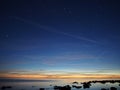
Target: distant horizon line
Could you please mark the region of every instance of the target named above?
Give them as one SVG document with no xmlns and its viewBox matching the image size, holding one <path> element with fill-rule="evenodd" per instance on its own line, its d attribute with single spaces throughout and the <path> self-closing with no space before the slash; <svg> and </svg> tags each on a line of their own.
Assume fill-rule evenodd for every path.
<svg viewBox="0 0 120 90">
<path fill-rule="evenodd" d="M 93 81 L 120 81 L 120 79 L 79 79 L 81 80 L 77 79 L 79 80 L 73 79 L 19 79 L 5 78 L 0 78 L 0 82 L 57 82 L 63 80 L 70 80 L 72 82 L 84 82 L 88 81 L 86 82 Z"/>
<path fill-rule="evenodd" d="M 45 78 L 47 79 L 43 78 L 45 79 L 31 79 L 25 78 L 27 79 L 19 78 L 0 78 L 0 82 L 2 80 L 19 80 L 32 81 L 52 81 L 63 80 L 68 79 L 66 80 L 71 79 L 75 79 L 73 78 L 64 78 L 62 79 L 63 78 L 59 79 L 60 78 L 57 79 L 53 78 L 55 79 L 51 79 Z M 110 79 L 106 78 L 107 79 L 103 78 L 104 79 L 101 78 L 78 78 L 82 80 L 83 79 L 83 80 L 86 79 L 90 80 L 88 79 L 94 80 L 98 80 L 96 79 L 101 80 L 120 80 L 120 78 L 110 78 L 112 79 L 108 78 Z"/>
</svg>

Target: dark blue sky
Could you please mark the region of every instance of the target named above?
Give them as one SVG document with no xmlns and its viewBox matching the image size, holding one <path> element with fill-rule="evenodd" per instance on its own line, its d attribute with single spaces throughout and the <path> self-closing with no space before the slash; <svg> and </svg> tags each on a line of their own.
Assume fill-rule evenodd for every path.
<svg viewBox="0 0 120 90">
<path fill-rule="evenodd" d="M 1 40 L 0 49 L 0 73 L 6 72 L 5 73 L 15 72 L 20 73 L 21 71 L 32 72 L 31 70 L 41 73 L 49 73 L 50 71 L 54 74 L 55 72 L 60 73 L 64 73 L 68 72 L 75 73 L 102 73 L 106 72 L 107 73 L 120 74 L 119 70 L 120 70 L 120 39 L 120 5 L 119 0 L 33 0 L 35 1 L 27 0 L 2 0 L 0 3 L 0 42 Z"/>
</svg>

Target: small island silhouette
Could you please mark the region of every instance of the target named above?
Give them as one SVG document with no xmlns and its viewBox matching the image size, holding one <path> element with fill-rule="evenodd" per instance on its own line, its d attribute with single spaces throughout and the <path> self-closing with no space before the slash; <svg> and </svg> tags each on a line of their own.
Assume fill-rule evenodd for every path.
<svg viewBox="0 0 120 90">
<path fill-rule="evenodd" d="M 58 85 L 53 86 L 53 89 L 56 90 L 71 90 L 72 88 L 79 89 L 84 88 L 82 89 L 90 88 L 92 85 L 93 84 L 99 83 L 103 84 L 112 83 L 110 84 L 118 83 L 118 86 L 120 86 L 120 80 L 96 80 L 94 81 L 89 81 L 80 83 L 75 81 L 76 82 L 72 82 L 72 87 L 71 85 L 57 86 Z M 12 90 L 13 87 L 11 86 L 3 86 L 2 85 L 1 90 Z M 102 88 L 101 86 L 101 90 L 117 90 L 117 88 L 115 87 L 110 86 L 109 88 Z M 39 88 L 39 90 L 46 90 L 46 88 Z M 33 89 L 35 86 L 32 86 Z M 51 84 L 50 86 L 52 86 Z M 23 90 L 22 88 L 21 90 Z M 79 84 L 80 84 L 80 85 L 79 86 Z"/>
</svg>

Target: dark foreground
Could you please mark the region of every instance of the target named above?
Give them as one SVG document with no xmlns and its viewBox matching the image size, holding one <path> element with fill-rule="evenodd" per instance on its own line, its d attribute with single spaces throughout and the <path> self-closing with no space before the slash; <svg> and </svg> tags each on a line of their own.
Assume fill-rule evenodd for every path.
<svg viewBox="0 0 120 90">
<path fill-rule="evenodd" d="M 95 80 L 97 81 L 92 81 L 84 82 L 80 83 L 75 81 L 74 83 L 73 81 L 71 85 L 65 85 L 61 86 L 57 85 L 52 86 L 54 85 L 49 85 L 53 88 L 52 89 L 48 88 L 42 88 L 34 89 L 36 86 L 32 86 L 33 89 L 30 89 L 33 90 L 76 90 L 81 89 L 81 90 L 85 89 L 88 90 L 92 90 L 89 88 L 93 87 L 91 86 L 97 84 L 101 84 L 105 85 L 109 83 L 109 84 L 113 84 L 117 83 L 120 88 L 120 80 L 100 80 L 102 81 Z M 120 90 L 118 88 L 113 86 L 108 86 L 110 87 L 100 87 L 102 88 L 97 90 Z M 1 86 L 1 88 L 0 86 L 1 90 L 13 90 L 14 87 L 13 86 L 9 86 L 5 85 L 6 86 Z M 27 90 L 25 89 L 18 89 L 21 90 Z"/>
</svg>

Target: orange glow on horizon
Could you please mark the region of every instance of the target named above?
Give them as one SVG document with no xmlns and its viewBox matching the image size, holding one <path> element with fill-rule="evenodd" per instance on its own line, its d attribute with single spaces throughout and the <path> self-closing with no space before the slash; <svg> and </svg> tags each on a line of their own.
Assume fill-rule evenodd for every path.
<svg viewBox="0 0 120 90">
<path fill-rule="evenodd" d="M 118 74 L 119 75 L 114 75 L 100 74 L 88 74 L 90 75 L 86 74 L 82 74 L 74 75 L 69 74 L 65 75 L 64 74 L 62 75 L 46 75 L 42 74 L 44 75 L 40 74 L 39 75 L 37 74 L 38 75 L 30 74 L 7 74 L 3 73 L 5 74 L 0 74 L 0 78 L 6 78 L 21 79 L 120 79 L 120 75 Z"/>
</svg>

